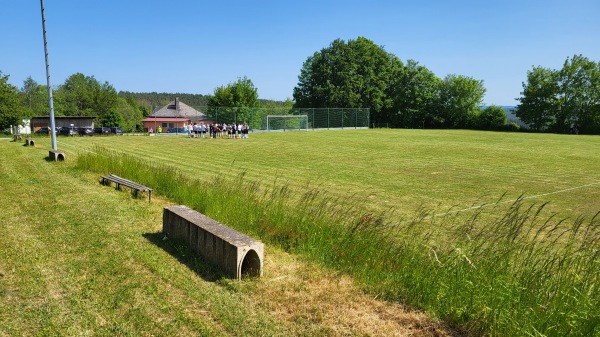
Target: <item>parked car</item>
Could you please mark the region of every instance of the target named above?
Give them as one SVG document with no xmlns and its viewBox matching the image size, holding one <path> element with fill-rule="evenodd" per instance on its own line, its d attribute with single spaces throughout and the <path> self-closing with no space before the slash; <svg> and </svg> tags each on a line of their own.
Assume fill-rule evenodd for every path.
<svg viewBox="0 0 600 337">
<path fill-rule="evenodd" d="M 98 135 L 109 135 L 111 133 L 111 129 L 108 127 L 98 127 L 94 128 L 94 133 Z"/>
<path fill-rule="evenodd" d="M 78 132 L 80 136 L 93 136 L 94 134 L 94 129 L 90 127 L 82 127 L 78 129 Z"/>
<path fill-rule="evenodd" d="M 58 133 L 59 135 L 70 136 L 74 136 L 78 132 L 77 128 L 66 126 L 60 128 Z"/>
<path fill-rule="evenodd" d="M 121 127 L 111 127 L 110 129 L 112 134 L 121 135 L 123 135 L 123 132 Z"/>
<path fill-rule="evenodd" d="M 186 134 L 190 131 L 186 128 L 170 128 L 169 131 L 169 133 L 177 133 Z"/>
<path fill-rule="evenodd" d="M 41 128 L 35 131 L 34 133 L 37 135 L 50 135 L 50 128 L 48 127 L 41 127 Z M 58 127 L 56 133 L 58 134 Z"/>
</svg>

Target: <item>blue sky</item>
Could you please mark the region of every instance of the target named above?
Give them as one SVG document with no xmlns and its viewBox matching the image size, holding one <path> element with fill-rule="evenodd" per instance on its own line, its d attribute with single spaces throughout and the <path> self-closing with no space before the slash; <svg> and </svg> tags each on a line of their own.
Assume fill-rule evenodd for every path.
<svg viewBox="0 0 600 337">
<path fill-rule="evenodd" d="M 483 81 L 487 90 L 485 105 L 515 105 L 528 71 L 537 65 L 559 70 L 567 57 L 582 54 L 592 60 L 600 61 L 600 0 L 542 1 L 515 0 L 463 1 L 331 1 L 327 0 L 285 1 L 111 0 L 45 0 L 52 86 L 62 84 L 67 77 L 78 72 L 114 86 L 117 91 L 212 94 L 215 88 L 246 76 L 255 84 L 260 98 L 282 100 L 291 97 L 304 61 L 338 38 L 346 40 L 364 36 L 404 61 L 412 58 L 442 78 L 449 74 L 465 75 Z M 41 84 L 46 84 L 40 2 L 36 0 L 0 0 L 0 72 L 10 76 L 9 83 L 21 87 L 28 75 Z"/>
</svg>

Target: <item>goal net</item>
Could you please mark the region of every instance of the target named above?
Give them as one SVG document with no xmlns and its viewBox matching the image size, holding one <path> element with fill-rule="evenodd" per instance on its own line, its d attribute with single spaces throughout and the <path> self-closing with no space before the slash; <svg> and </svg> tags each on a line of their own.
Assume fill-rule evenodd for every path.
<svg viewBox="0 0 600 337">
<path fill-rule="evenodd" d="M 278 131 L 297 130 L 308 131 L 308 115 L 267 115 L 267 131 Z"/>
</svg>

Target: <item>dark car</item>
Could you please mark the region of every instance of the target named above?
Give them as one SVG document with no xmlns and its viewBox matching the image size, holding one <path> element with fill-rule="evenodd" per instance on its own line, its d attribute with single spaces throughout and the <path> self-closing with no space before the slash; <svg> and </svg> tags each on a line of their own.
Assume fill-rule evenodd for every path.
<svg viewBox="0 0 600 337">
<path fill-rule="evenodd" d="M 98 135 L 109 135 L 111 133 L 111 129 L 107 127 L 98 127 L 94 128 L 94 133 Z"/>
<path fill-rule="evenodd" d="M 82 127 L 78 129 L 78 132 L 80 136 L 93 136 L 94 134 L 94 129 L 90 127 Z"/>
<path fill-rule="evenodd" d="M 61 127 L 58 132 L 59 135 L 69 136 L 73 136 L 78 133 L 78 129 L 73 127 L 67 126 L 63 127 Z"/>
<path fill-rule="evenodd" d="M 123 135 L 123 132 L 121 127 L 111 127 L 110 129 L 112 134 L 121 135 Z"/>
<path fill-rule="evenodd" d="M 50 128 L 48 127 L 41 127 L 41 128 L 35 131 L 34 133 L 38 135 L 50 135 Z M 57 132 L 55 133 L 58 133 L 58 129 Z"/>
</svg>

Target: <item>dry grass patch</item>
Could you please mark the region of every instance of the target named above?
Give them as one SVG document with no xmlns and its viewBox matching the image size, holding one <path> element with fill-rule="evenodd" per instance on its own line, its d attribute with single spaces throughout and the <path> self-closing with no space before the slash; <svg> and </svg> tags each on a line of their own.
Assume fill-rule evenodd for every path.
<svg viewBox="0 0 600 337">
<path fill-rule="evenodd" d="M 433 320 L 424 313 L 410 310 L 400 304 L 382 301 L 364 293 L 350 277 L 331 272 L 297 257 L 269 247 L 265 259 L 265 275 L 261 278 L 253 281 L 250 297 L 256 306 L 268 308 L 277 318 L 296 326 L 296 330 L 311 334 L 316 333 L 331 336 L 365 335 L 370 336 L 452 336 L 451 332 L 439 322 Z"/>
</svg>

